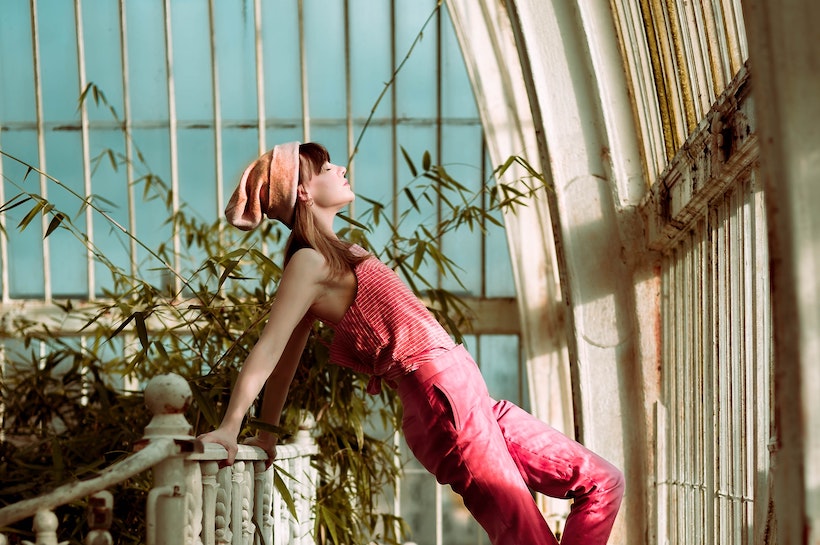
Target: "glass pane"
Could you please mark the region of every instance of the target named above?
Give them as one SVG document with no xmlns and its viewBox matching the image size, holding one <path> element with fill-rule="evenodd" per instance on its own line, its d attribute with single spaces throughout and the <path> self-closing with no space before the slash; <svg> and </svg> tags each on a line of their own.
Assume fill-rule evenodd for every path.
<svg viewBox="0 0 820 545">
<path fill-rule="evenodd" d="M 213 116 L 212 87 L 212 67 L 208 7 L 206 2 L 171 2 L 171 16 L 173 47 L 173 69 L 177 117 L 181 120 L 200 122 Z"/>
<path fill-rule="evenodd" d="M 391 17 L 390 2 L 374 2 L 370 0 L 350 0 L 349 9 L 351 14 L 349 31 L 350 39 L 350 72 L 352 92 L 352 106 L 354 118 L 364 120 L 369 116 L 377 98 L 392 75 L 392 67 L 390 55 L 391 31 Z M 383 119 L 390 117 L 391 96 L 389 90 L 377 108 L 376 117 Z"/>
<path fill-rule="evenodd" d="M 40 74 L 42 89 L 42 107 L 44 119 L 63 122 L 78 119 L 77 102 L 80 91 L 79 86 L 75 21 L 73 3 L 56 0 L 41 0 L 37 3 L 38 29 L 40 50 Z"/>
<path fill-rule="evenodd" d="M 457 275 L 446 278 L 442 287 L 453 292 L 466 292 L 481 295 L 482 273 L 482 244 L 481 219 L 476 217 L 478 221 L 471 227 L 467 224 L 463 225 L 457 230 L 447 234 L 443 239 L 443 251 L 448 258 L 455 262 L 458 271 Z M 480 191 L 482 184 L 481 157 L 482 143 L 480 126 L 445 126 L 442 131 L 443 164 L 449 175 L 468 189 L 468 194 Z M 453 219 L 453 212 L 442 202 L 443 219 Z M 457 194 L 447 199 L 459 208 L 463 206 Z M 481 207 L 481 200 L 474 203 Z"/>
<path fill-rule="evenodd" d="M 216 62 L 219 72 L 219 85 L 221 113 L 225 121 L 238 121 L 255 124 L 257 113 L 256 73 L 255 62 L 255 36 L 252 0 L 245 0 L 240 2 L 214 2 L 215 15 L 214 28 L 216 39 Z"/>
<path fill-rule="evenodd" d="M 99 161 L 92 161 L 92 168 L 96 169 L 92 178 L 92 193 L 109 202 L 97 202 L 108 216 L 122 226 L 128 227 L 130 221 L 128 207 L 128 190 L 125 165 L 120 165 L 114 170 L 107 156 L 100 155 L 107 149 L 120 156 L 125 152 L 125 137 L 120 130 L 97 130 L 90 134 L 90 157 L 94 158 L 99 157 Z M 130 240 L 118 229 L 114 228 L 107 219 L 98 214 L 93 214 L 94 242 L 107 259 L 127 273 L 130 269 Z M 111 275 L 107 266 L 98 262 L 95 265 L 95 279 L 97 295 L 102 295 L 103 290 L 112 287 Z M 136 189 L 135 194 L 141 199 L 141 192 Z"/>
<path fill-rule="evenodd" d="M 304 26 L 309 96 L 310 116 L 314 119 L 328 118 L 344 119 L 346 115 L 345 66 L 344 53 L 345 49 L 344 6 L 342 0 L 304 0 Z M 318 140 L 311 132 L 311 138 Z"/>
<path fill-rule="evenodd" d="M 83 10 L 82 14 L 83 24 L 86 81 L 94 83 L 104 94 L 109 104 L 117 110 L 120 120 L 124 117 L 123 96 L 123 76 L 122 72 L 119 10 L 117 2 L 82 2 Z M 93 97 L 89 96 L 86 100 L 89 120 L 111 122 L 113 117 L 107 107 L 95 107 Z"/>
<path fill-rule="evenodd" d="M 31 17 L 28 4 L 17 3 L 22 8 L 13 10 L 5 9 L 0 20 L 0 58 L 0 126 L 16 121 L 31 121 L 35 116 L 34 69 L 33 55 L 30 46 L 32 42 L 31 33 Z"/>
<path fill-rule="evenodd" d="M 437 110 L 436 90 L 438 81 L 430 75 L 436 72 L 437 64 L 436 20 L 433 20 L 424 32 L 424 38 L 417 42 L 410 57 L 396 78 L 397 108 L 399 118 L 420 118 L 435 119 Z M 396 21 L 401 23 L 396 25 L 396 64 L 400 64 L 419 33 L 420 29 L 435 7 L 435 2 L 428 0 L 396 0 Z"/>
<path fill-rule="evenodd" d="M 39 219 L 35 219 L 27 228 L 21 230 L 16 227 L 24 218 L 33 205 L 28 203 L 5 212 L 8 237 L 8 262 L 3 265 L 9 269 L 9 290 L 11 298 L 41 298 L 44 294 L 43 253 L 42 246 L 42 232 Z M 40 177 L 33 173 L 27 176 L 27 167 L 18 162 L 2 157 L 5 198 L 8 200 L 22 192 L 39 193 Z M 7 134 L 2 143 L 4 151 L 32 165 L 38 165 L 37 152 L 38 148 L 36 134 L 32 129 Z"/>
<path fill-rule="evenodd" d="M 301 65 L 300 56 L 298 52 L 299 47 L 297 2 L 263 2 L 262 11 L 263 29 L 277 29 L 263 33 L 264 82 L 267 117 L 278 122 L 285 121 L 298 124 L 298 132 L 295 136 L 284 139 L 268 140 L 268 148 L 281 141 L 302 140 L 301 111 L 302 106 Z M 325 62 L 336 62 L 334 55 L 324 55 Z M 249 3 L 249 13 L 252 13 L 252 4 Z M 338 89 L 343 90 L 343 84 L 339 83 Z M 225 79 L 226 85 L 232 85 L 229 80 Z M 224 40 L 217 40 L 220 47 Z M 252 80 L 247 85 L 255 85 Z M 227 4 L 220 3 L 220 10 L 222 6 Z M 251 50 L 250 55 L 255 55 Z"/>
<path fill-rule="evenodd" d="M 55 207 L 55 211 L 62 211 L 75 224 L 78 230 L 85 231 L 85 215 L 80 213 L 85 192 L 83 179 L 82 152 L 80 133 L 76 132 L 51 131 L 46 133 L 47 169 L 48 173 L 68 189 L 59 186 L 52 181 L 48 181 L 48 199 Z M 51 233 L 47 239 L 50 250 L 52 292 L 55 297 L 87 297 L 88 293 L 86 247 L 77 237 L 66 229 L 58 228 Z M 51 222 L 51 215 L 47 215 L 47 221 Z"/>
<path fill-rule="evenodd" d="M 161 2 L 126 2 L 127 43 L 131 112 L 134 121 L 167 121 L 168 111 L 164 18 Z"/>
<path fill-rule="evenodd" d="M 443 8 L 442 12 L 442 98 L 443 102 L 442 107 L 445 117 L 450 118 L 469 119 L 475 121 L 474 126 L 479 127 L 477 106 L 473 98 L 473 90 L 468 75 L 462 54 L 447 10 Z"/>
<path fill-rule="evenodd" d="M 492 397 L 512 401 L 526 410 L 529 404 L 526 394 L 526 375 L 523 371 L 520 350 L 520 341 L 518 336 L 512 335 L 482 335 L 479 339 L 479 347 L 481 371 Z"/>
</svg>

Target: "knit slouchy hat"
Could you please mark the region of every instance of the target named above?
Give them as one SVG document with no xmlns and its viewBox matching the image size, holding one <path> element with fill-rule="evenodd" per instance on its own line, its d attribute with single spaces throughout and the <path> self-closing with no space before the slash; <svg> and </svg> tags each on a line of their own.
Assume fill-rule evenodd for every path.
<svg viewBox="0 0 820 545">
<path fill-rule="evenodd" d="M 247 167 L 242 176 L 225 209 L 225 214 L 229 223 L 242 230 L 251 230 L 259 226 L 264 216 L 280 221 L 291 229 L 294 217 L 300 164 L 299 155 L 300 142 L 290 142 L 278 145 L 261 156 Z"/>
</svg>

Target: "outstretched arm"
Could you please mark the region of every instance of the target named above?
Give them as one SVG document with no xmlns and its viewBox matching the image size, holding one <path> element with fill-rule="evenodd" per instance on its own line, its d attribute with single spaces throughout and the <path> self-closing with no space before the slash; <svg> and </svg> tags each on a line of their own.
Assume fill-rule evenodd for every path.
<svg viewBox="0 0 820 545">
<path fill-rule="evenodd" d="M 264 423 L 278 426 L 289 389 L 298 366 L 311 329 L 312 319 L 306 316 L 294 331 L 282 355 L 278 364 L 265 383 L 263 399 L 259 415 L 259 419 Z M 245 443 L 263 448 L 269 455 L 269 463 L 275 458 L 276 447 L 278 440 L 276 434 L 262 429 L 257 436 L 245 441 Z"/>
<path fill-rule="evenodd" d="M 270 316 L 257 341 L 246 359 L 240 372 L 225 415 L 218 429 L 200 437 L 203 441 L 219 443 L 228 450 L 228 464 L 233 463 L 237 448 L 236 439 L 245 415 L 266 382 L 275 374 L 277 394 L 273 395 L 273 418 L 278 417 L 302 350 L 305 344 L 310 325 L 306 318 L 307 311 L 320 294 L 327 268 L 321 255 L 312 250 L 301 250 L 294 255 L 283 273 L 276 298 L 271 305 Z"/>
</svg>

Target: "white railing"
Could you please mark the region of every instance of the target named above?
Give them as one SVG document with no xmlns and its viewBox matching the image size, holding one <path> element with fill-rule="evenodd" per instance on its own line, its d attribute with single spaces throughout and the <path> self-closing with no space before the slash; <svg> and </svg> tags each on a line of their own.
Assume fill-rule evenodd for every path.
<svg viewBox="0 0 820 545">
<path fill-rule="evenodd" d="M 241 445 L 233 466 L 219 467 L 227 452 L 219 445 L 201 443 L 194 438 L 184 413 L 191 401 L 191 391 L 186 381 L 177 375 L 162 375 L 151 380 L 145 391 L 146 404 L 154 415 L 133 455 L 107 469 L 94 479 L 66 484 L 47 494 L 11 505 L 0 509 L 0 528 L 31 516 L 36 539 L 35 545 L 58 545 L 58 521 L 53 509 L 85 497 L 89 497 L 89 530 L 85 542 L 93 545 L 111 543 L 110 529 L 113 497 L 106 489 L 148 469 L 153 471 L 153 485 L 146 502 L 145 542 L 149 545 L 241 545 L 314 544 L 312 507 L 315 501 L 316 472 L 310 460 L 318 451 L 307 424 L 301 429 L 292 443 L 278 446 L 276 464 L 266 469 L 265 454 L 260 448 Z M 7 544 L 6 537 L 0 534 L 0 545 Z M 286 489 L 289 494 L 284 496 L 278 492 Z"/>
</svg>

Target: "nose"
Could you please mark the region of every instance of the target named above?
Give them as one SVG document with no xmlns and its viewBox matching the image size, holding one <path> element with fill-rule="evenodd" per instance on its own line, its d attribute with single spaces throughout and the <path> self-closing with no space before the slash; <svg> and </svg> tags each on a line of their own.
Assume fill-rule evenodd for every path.
<svg viewBox="0 0 820 545">
<path fill-rule="evenodd" d="M 342 177 L 345 177 L 347 173 L 347 169 L 343 166 L 340 166 L 341 174 Z"/>
</svg>

